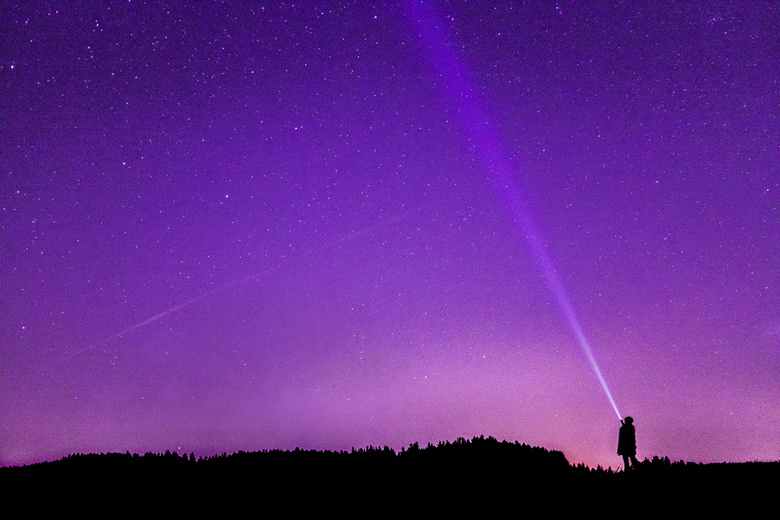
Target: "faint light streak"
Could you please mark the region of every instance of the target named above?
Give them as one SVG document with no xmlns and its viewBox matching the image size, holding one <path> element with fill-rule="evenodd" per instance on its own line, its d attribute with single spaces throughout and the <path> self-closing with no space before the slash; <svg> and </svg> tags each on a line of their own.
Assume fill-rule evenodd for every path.
<svg viewBox="0 0 780 520">
<path fill-rule="evenodd" d="M 257 280 L 272 273 L 284 267 L 295 260 L 301 260 L 313 255 L 335 248 L 379 229 L 406 219 L 424 209 L 429 204 L 414 209 L 405 211 L 392 218 L 381 221 L 375 224 L 353 232 L 296 258 L 288 258 L 284 255 L 282 260 L 267 268 L 200 294 L 190 299 L 166 309 L 159 313 L 106 338 L 102 339 L 76 351 L 61 357 L 54 361 L 43 366 L 44 368 L 56 363 L 60 363 L 132 332 L 145 326 L 156 322 L 182 309 L 204 300 L 213 295 L 231 288 L 237 287 L 254 280 Z"/>
</svg>

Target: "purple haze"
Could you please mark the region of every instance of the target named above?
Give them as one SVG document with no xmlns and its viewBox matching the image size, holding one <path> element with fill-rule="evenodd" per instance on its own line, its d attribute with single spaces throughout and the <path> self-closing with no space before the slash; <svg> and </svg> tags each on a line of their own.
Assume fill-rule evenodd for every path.
<svg viewBox="0 0 780 520">
<path fill-rule="evenodd" d="M 0 169 L 2 173 L 0 306 L 0 465 L 31 463 L 79 452 L 178 450 L 199 455 L 277 448 L 345 449 L 369 445 L 404 446 L 483 434 L 564 451 L 569 461 L 617 467 L 618 421 L 538 263 L 543 258 L 571 304 L 622 414 L 635 417 L 639 459 L 656 455 L 701 462 L 780 459 L 780 141 L 779 108 L 780 9 L 776 3 L 494 3 L 436 2 L 444 48 L 436 50 L 422 20 L 402 3 L 376 8 L 364 2 L 203 4 L 109 3 L 0 5 Z M 545 239 L 529 232 L 530 215 Z"/>
</svg>

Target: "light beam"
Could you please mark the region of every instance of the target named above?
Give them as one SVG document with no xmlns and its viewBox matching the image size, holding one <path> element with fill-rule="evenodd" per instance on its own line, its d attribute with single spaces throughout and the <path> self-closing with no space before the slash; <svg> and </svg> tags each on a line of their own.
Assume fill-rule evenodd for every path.
<svg viewBox="0 0 780 520">
<path fill-rule="evenodd" d="M 44 365 L 41 369 L 66 360 L 93 349 L 143 327 L 161 320 L 167 316 L 225 290 L 242 285 L 254 280 L 258 280 L 285 266 L 290 262 L 303 259 L 315 254 L 318 254 L 342 245 L 376 230 L 404 220 L 430 206 L 432 204 L 427 204 L 414 209 L 404 211 L 393 217 L 358 230 L 354 230 L 349 234 L 315 249 L 309 251 L 296 258 L 282 260 L 261 271 L 256 272 L 234 281 L 226 283 L 164 310 L 153 316 L 131 326 L 121 331 L 61 357 Z"/>
<path fill-rule="evenodd" d="M 485 163 L 495 187 L 502 195 L 503 200 L 519 231 L 525 238 L 552 294 L 579 346 L 593 370 L 618 418 L 623 420 L 596 360 L 576 313 L 554 264 L 546 250 L 545 243 L 539 230 L 535 224 L 506 155 L 501 148 L 499 140 L 492 130 L 487 113 L 482 107 L 479 97 L 470 84 L 468 70 L 451 49 L 441 20 L 428 2 L 409 0 L 407 4 L 410 15 L 420 33 L 422 43 L 427 49 L 430 60 L 439 73 L 468 134 Z"/>
</svg>

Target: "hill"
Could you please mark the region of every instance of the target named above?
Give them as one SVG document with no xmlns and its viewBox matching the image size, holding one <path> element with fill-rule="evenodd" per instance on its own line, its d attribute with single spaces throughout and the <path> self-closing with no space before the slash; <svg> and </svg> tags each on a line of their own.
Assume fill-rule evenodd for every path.
<svg viewBox="0 0 780 520">
<path fill-rule="evenodd" d="M 6 506 L 30 512 L 51 513 L 70 511 L 91 515 L 166 514 L 270 512 L 283 508 L 286 515 L 330 510 L 352 515 L 381 512 L 427 514 L 506 514 L 507 508 L 517 514 L 542 508 L 550 512 L 574 512 L 604 507 L 659 507 L 672 504 L 698 511 L 709 508 L 744 507 L 765 501 L 780 480 L 780 462 L 724 464 L 671 463 L 666 457 L 643 461 L 637 470 L 628 473 L 570 465 L 561 452 L 482 437 L 421 447 L 416 443 L 398 453 L 387 447 L 371 447 L 337 452 L 308 450 L 243 452 L 200 458 L 172 453 L 139 455 L 127 453 L 72 455 L 57 461 L 12 468 L 0 468 L 0 479 Z"/>
</svg>

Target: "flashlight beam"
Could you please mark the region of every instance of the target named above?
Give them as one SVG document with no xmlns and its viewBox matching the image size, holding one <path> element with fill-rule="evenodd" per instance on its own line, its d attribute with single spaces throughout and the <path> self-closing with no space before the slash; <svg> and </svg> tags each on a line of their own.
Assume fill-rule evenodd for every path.
<svg viewBox="0 0 780 520">
<path fill-rule="evenodd" d="M 452 50 L 453 46 L 448 43 L 443 23 L 428 2 L 410 0 L 406 3 L 410 16 L 420 33 L 421 42 L 426 49 L 431 62 L 439 73 L 468 134 L 484 161 L 494 186 L 501 194 L 505 204 L 521 235 L 525 238 L 551 292 L 570 329 L 603 389 L 618 418 L 622 418 L 592 351 L 576 313 L 553 262 L 546 250 L 545 242 L 540 231 L 535 224 L 514 173 L 496 135 L 492 130 L 486 110 L 482 106 L 476 91 L 469 82 L 469 71 Z"/>
</svg>

